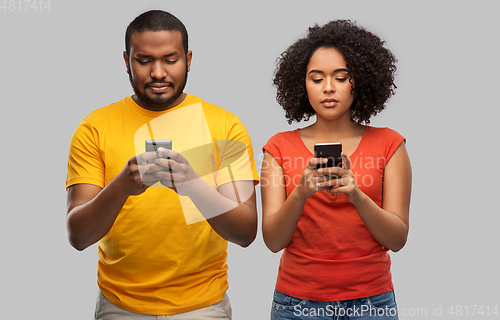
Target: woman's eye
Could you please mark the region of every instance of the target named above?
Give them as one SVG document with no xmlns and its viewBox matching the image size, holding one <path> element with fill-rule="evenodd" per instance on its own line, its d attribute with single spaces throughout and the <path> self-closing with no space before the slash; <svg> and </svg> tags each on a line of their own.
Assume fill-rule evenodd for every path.
<svg viewBox="0 0 500 320">
<path fill-rule="evenodd" d="M 336 78 L 337 81 L 342 82 L 346 81 L 348 79 L 346 78 Z"/>
<path fill-rule="evenodd" d="M 312 79 L 313 83 L 319 83 L 324 79 Z"/>
</svg>

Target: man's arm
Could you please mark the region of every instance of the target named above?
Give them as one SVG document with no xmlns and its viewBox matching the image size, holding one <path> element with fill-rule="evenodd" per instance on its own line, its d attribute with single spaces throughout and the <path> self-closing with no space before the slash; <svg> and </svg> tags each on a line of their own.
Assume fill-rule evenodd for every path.
<svg viewBox="0 0 500 320">
<path fill-rule="evenodd" d="M 68 238 L 71 245 L 80 251 L 90 246 L 98 241 L 108 233 L 117 217 L 124 204 L 130 195 L 137 195 L 142 193 L 151 185 L 158 181 L 147 171 L 153 164 L 139 164 L 158 157 L 156 152 L 149 152 L 131 158 L 120 173 L 104 188 L 95 185 L 87 184 L 77 184 L 69 187 L 67 195 L 67 218 L 66 222 L 68 234 Z"/>
<path fill-rule="evenodd" d="M 88 184 L 80 184 L 74 185 L 68 188 L 67 199 L 67 218 L 66 222 L 69 242 L 76 249 L 81 251 L 100 240 L 111 228 L 120 210 L 128 197 L 120 196 L 120 193 L 115 190 L 115 184 L 111 183 L 103 189 L 99 186 Z"/>
<path fill-rule="evenodd" d="M 225 239 L 241 246 L 246 247 L 252 243 L 256 236 L 257 230 L 257 220 L 256 201 L 254 184 L 253 180 L 241 180 L 223 184 L 216 190 L 196 174 L 187 160 L 177 152 L 159 147 L 158 152 L 161 157 L 153 162 L 157 165 L 150 170 L 163 185 L 176 191 L 179 195 L 188 196 L 216 232 Z"/>
<path fill-rule="evenodd" d="M 257 215 L 255 189 L 253 181 L 238 181 L 225 184 L 219 187 L 218 191 L 214 189 L 201 179 L 199 179 L 197 187 L 190 188 L 190 198 L 203 215 L 205 216 L 212 227 L 219 235 L 228 241 L 235 243 L 243 247 L 248 247 L 254 240 L 257 233 Z M 239 203 L 238 198 L 245 201 Z"/>
</svg>

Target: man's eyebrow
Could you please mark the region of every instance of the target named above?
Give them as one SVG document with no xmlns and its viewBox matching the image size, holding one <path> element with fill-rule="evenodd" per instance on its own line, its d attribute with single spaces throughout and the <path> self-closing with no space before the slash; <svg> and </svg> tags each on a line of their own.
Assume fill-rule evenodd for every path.
<svg viewBox="0 0 500 320">
<path fill-rule="evenodd" d="M 344 72 L 349 72 L 349 70 L 345 68 L 338 68 L 333 71 L 333 73 Z M 314 69 L 312 70 L 307 74 L 317 73 L 322 74 L 323 74 L 325 73 L 321 70 Z"/>
<path fill-rule="evenodd" d="M 138 53 L 134 55 L 136 56 L 134 57 L 139 58 L 152 58 L 153 56 L 145 54 Z M 176 51 L 171 53 L 170 53 L 163 56 L 163 58 L 167 58 L 173 56 L 178 55 L 178 52 Z"/>
</svg>

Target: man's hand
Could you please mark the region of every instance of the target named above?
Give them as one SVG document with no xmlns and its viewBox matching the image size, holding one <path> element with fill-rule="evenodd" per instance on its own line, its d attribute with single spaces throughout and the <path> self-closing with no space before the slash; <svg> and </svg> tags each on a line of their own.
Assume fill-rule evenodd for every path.
<svg viewBox="0 0 500 320">
<path fill-rule="evenodd" d="M 202 179 L 198 175 L 184 156 L 175 151 L 162 148 L 158 148 L 158 157 L 152 161 L 154 165 L 146 168 L 142 179 L 153 182 L 160 181 L 162 185 L 172 189 L 180 195 L 190 197 L 194 204 L 217 233 L 227 240 L 245 247 L 249 245 L 255 238 L 257 231 L 257 217 L 254 181 L 238 181 L 224 184 L 216 190 Z M 149 173 L 152 177 L 144 178 Z"/>
<path fill-rule="evenodd" d="M 154 161 L 160 157 L 156 151 L 146 152 L 130 158 L 122 170 L 117 177 L 121 182 L 126 194 L 131 195 L 137 195 L 141 194 L 149 187 L 159 181 L 155 174 L 155 165 Z"/>
<path fill-rule="evenodd" d="M 189 195 L 189 184 L 200 178 L 191 166 L 187 159 L 179 153 L 175 151 L 163 148 L 158 148 L 158 158 L 154 162 L 155 166 L 147 168 L 148 175 L 147 179 L 153 181 L 160 181 L 163 186 L 173 189 L 180 195 L 185 196 Z"/>
</svg>

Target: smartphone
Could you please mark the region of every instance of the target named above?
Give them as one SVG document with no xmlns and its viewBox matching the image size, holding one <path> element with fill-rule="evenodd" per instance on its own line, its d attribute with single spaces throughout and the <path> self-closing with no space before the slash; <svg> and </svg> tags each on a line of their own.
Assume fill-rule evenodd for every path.
<svg viewBox="0 0 500 320">
<path fill-rule="evenodd" d="M 316 168 L 332 167 L 336 166 L 338 167 L 342 167 L 342 159 L 341 155 L 342 149 L 342 144 L 338 142 L 334 143 L 323 143 L 315 144 L 314 149 L 316 159 L 317 158 L 328 158 L 328 162 L 326 163 L 316 165 Z"/>
<path fill-rule="evenodd" d="M 145 142 L 146 152 L 157 151 L 158 148 L 160 147 L 172 150 L 172 140 L 146 140 Z"/>
</svg>

